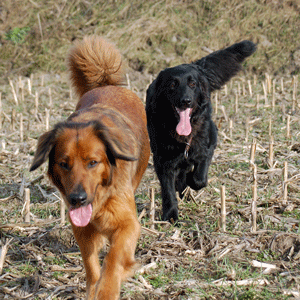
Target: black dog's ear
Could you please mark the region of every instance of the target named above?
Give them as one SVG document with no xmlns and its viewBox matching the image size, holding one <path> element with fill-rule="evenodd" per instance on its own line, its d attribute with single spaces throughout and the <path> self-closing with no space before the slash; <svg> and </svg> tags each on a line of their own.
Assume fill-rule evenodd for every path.
<svg viewBox="0 0 300 300">
<path fill-rule="evenodd" d="M 199 60 L 192 63 L 200 67 L 201 71 L 204 73 L 208 80 L 212 91 L 219 89 L 228 81 L 234 76 L 236 75 L 241 68 L 241 64 L 244 60 L 244 59 L 252 54 L 256 51 L 256 46 L 253 42 L 245 40 L 239 43 L 234 44 L 231 46 L 222 50 L 218 50 Z"/>
</svg>

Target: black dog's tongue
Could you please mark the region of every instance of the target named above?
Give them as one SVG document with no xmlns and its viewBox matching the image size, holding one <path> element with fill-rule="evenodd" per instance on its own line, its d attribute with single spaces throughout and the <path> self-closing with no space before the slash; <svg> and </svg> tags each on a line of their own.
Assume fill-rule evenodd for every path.
<svg viewBox="0 0 300 300">
<path fill-rule="evenodd" d="M 193 110 L 190 108 L 188 108 L 184 110 L 177 109 L 178 115 L 179 113 L 180 120 L 176 128 L 176 132 L 180 135 L 184 136 L 188 136 L 191 133 L 192 129 L 190 121 L 191 110 Z"/>
</svg>

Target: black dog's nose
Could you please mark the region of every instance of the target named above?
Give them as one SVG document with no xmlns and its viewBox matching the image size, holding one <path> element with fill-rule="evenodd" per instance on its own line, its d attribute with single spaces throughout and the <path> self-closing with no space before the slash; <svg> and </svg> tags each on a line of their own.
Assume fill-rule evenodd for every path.
<svg viewBox="0 0 300 300">
<path fill-rule="evenodd" d="M 187 106 L 191 104 L 192 102 L 193 101 L 189 98 L 186 98 L 182 99 L 182 104 Z"/>
<path fill-rule="evenodd" d="M 69 197 L 71 205 L 74 206 L 82 204 L 86 201 L 87 197 L 87 195 L 85 191 L 83 190 L 81 191 L 80 191 L 73 193 L 70 194 Z"/>
</svg>

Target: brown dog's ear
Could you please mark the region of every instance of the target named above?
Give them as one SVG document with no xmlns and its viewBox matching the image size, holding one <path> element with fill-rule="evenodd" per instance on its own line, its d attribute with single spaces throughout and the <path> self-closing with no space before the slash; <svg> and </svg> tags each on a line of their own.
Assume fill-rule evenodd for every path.
<svg viewBox="0 0 300 300">
<path fill-rule="evenodd" d="M 55 135 L 55 130 L 52 130 L 45 133 L 41 136 L 39 137 L 38 141 L 37 150 L 36 150 L 32 164 L 30 168 L 30 171 L 34 171 L 36 169 L 41 165 L 48 159 L 50 151 L 51 151 L 54 145 L 55 139 L 56 133 Z"/>
<path fill-rule="evenodd" d="M 104 125 L 97 122 L 94 127 L 96 134 L 102 141 L 106 145 L 108 152 L 108 157 L 112 164 L 115 164 L 114 159 L 120 159 L 128 161 L 134 161 L 138 159 L 134 157 L 134 151 L 136 142 L 133 138 L 131 133 L 128 129 L 124 128 L 114 127 L 109 127 Z"/>
</svg>

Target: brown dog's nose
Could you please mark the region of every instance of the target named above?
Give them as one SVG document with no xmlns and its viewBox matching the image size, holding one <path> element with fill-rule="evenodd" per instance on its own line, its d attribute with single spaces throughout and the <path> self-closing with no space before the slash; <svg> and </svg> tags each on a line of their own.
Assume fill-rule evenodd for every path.
<svg viewBox="0 0 300 300">
<path fill-rule="evenodd" d="M 87 199 L 87 195 L 85 191 L 83 190 L 81 190 L 70 194 L 69 197 L 70 204 L 73 206 L 79 205 L 83 204 L 86 200 Z"/>
</svg>

